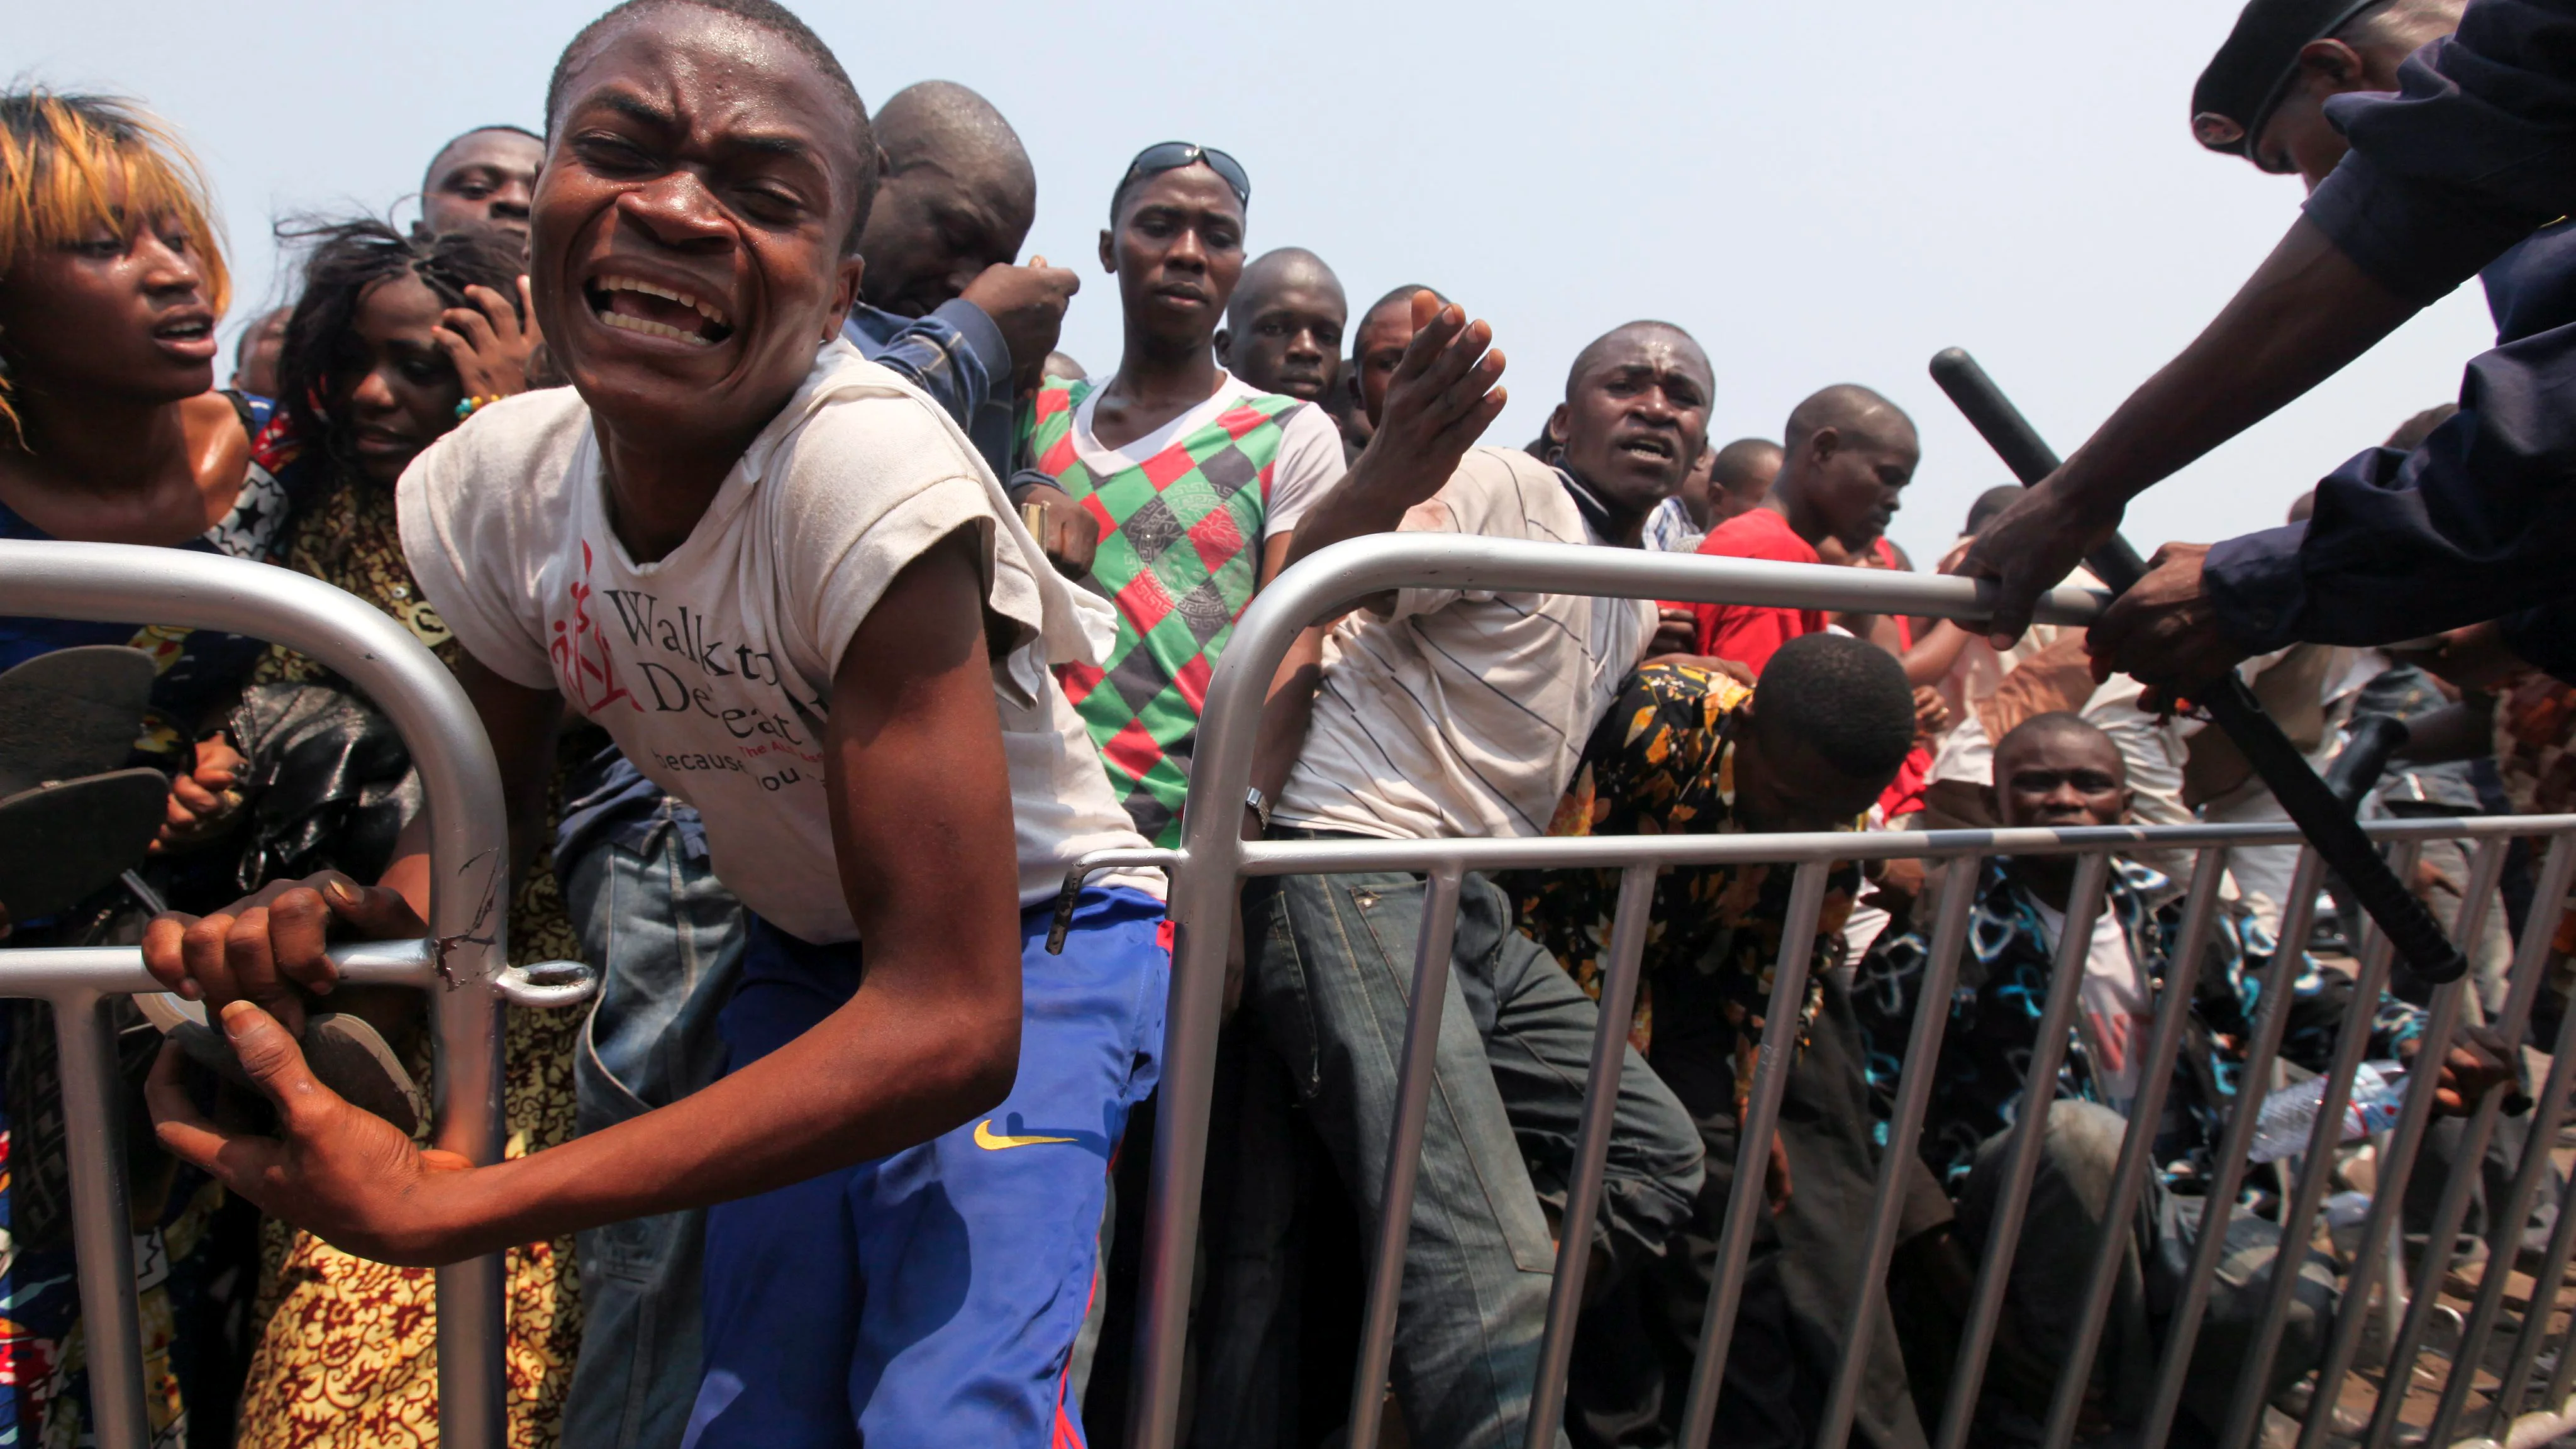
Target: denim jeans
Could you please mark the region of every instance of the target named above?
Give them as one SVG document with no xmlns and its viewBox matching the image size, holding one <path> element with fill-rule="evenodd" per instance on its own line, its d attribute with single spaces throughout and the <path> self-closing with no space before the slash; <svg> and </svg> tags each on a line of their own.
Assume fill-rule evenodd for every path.
<svg viewBox="0 0 2576 1449">
<path fill-rule="evenodd" d="M 1545 950 L 1514 930 L 1510 901 L 1486 878 L 1464 880 L 1399 1305 L 1392 1375 L 1414 1444 L 1439 1449 L 1520 1443 L 1536 1372 L 1554 1256 L 1545 1202 L 1563 1203 L 1599 1010 Z M 1379 1216 L 1425 883 L 1414 875 L 1378 873 L 1257 879 L 1246 891 L 1247 1008 L 1282 1061 L 1366 1223 Z M 1704 1170 L 1699 1136 L 1687 1112 L 1631 1048 L 1622 1074 L 1596 1244 L 1596 1281 L 1654 1254 L 1689 1217 Z M 1258 1305 L 1224 1303 L 1217 1336 L 1258 1327 L 1239 1321 Z"/>
<path fill-rule="evenodd" d="M 726 1059 L 715 1016 L 735 988 L 743 955 L 747 915 L 702 854 L 693 858 L 681 830 L 670 825 L 650 833 L 640 851 L 597 835 L 575 859 L 557 859 L 569 915 L 602 982 L 575 1064 L 578 1131 L 600 1131 L 703 1088 L 720 1076 Z M 681 1442 L 701 1374 L 703 1210 L 691 1210 L 616 1223 L 576 1235 L 584 1315 L 583 1339 L 564 1413 L 565 1449 L 672 1449 Z"/>
<path fill-rule="evenodd" d="M 2050 1105 L 2039 1165 L 2006 1288 L 2006 1308 L 2033 1351 L 2054 1364 L 2074 1337 L 2083 1298 L 2074 1286 L 2088 1282 L 2127 1120 L 2107 1108 L 2084 1101 L 2058 1100 Z M 2128 1253 L 2115 1281 L 2092 1374 L 2114 1426 L 2136 1425 L 2148 1407 L 2172 1308 L 2181 1296 L 2199 1236 L 2203 1200 L 2173 1195 L 2152 1174 L 2131 1217 Z M 2231 1216 L 2183 1390 L 2182 1408 L 2212 1433 L 2221 1432 L 2282 1254 L 2280 1227 L 2239 1210 Z M 2289 1388 L 2322 1359 L 2338 1301 L 2333 1263 L 2313 1250 L 2305 1254 L 2265 1394 Z M 1984 1143 L 1959 1199 L 1958 1228 L 1970 1252 L 1980 1252 L 2001 1195 L 2012 1133 L 2003 1132 Z"/>
</svg>

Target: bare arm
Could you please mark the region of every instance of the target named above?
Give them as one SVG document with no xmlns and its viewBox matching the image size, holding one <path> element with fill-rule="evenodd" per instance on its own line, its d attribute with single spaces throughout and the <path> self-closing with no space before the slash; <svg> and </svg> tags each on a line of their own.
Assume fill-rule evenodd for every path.
<svg viewBox="0 0 2576 1449">
<path fill-rule="evenodd" d="M 2061 581 L 2085 555 L 2115 532 L 2127 501 L 2300 396 L 2373 346 L 2419 309 L 2361 271 L 2320 229 L 2301 218 L 2199 338 L 2138 389 L 2061 467 L 1989 524 L 1954 571 L 2001 582 L 1991 633 L 2005 647 L 2027 628 L 2037 594 Z"/>
<path fill-rule="evenodd" d="M 283 1141 L 226 1133 L 195 1112 L 166 1051 L 149 1091 L 162 1142 L 268 1210 L 352 1251 L 398 1263 L 442 1263 L 596 1224 L 744 1196 L 926 1141 L 1002 1100 L 1015 1074 L 1020 1023 L 1018 914 L 1012 816 L 971 542 L 960 534 L 898 575 L 839 663 L 825 743 L 827 784 L 843 889 L 867 945 L 868 970 L 853 999 L 801 1038 L 683 1101 L 570 1144 L 492 1167 L 466 1168 L 446 1154 L 419 1154 L 389 1126 L 315 1084 L 285 1032 L 248 1004 L 228 1008 L 224 1019 L 245 1064 L 278 1104 Z"/>
<path fill-rule="evenodd" d="M 1301 751 L 1320 678 L 1324 625 L 1313 625 L 1300 632 L 1274 672 L 1256 735 L 1250 784 L 1268 800 L 1276 802 Z M 1266 589 L 1283 569 L 1294 547 L 1294 531 L 1265 539 L 1259 585 Z M 1243 813 L 1243 837 L 1258 839 L 1258 822 L 1247 805 Z"/>
<path fill-rule="evenodd" d="M 1902 660 L 1910 683 L 1918 687 L 1936 684 L 1948 675 L 1972 636 L 1956 622 L 1945 618 L 1936 620 L 1911 650 L 1904 652 Z"/>
</svg>

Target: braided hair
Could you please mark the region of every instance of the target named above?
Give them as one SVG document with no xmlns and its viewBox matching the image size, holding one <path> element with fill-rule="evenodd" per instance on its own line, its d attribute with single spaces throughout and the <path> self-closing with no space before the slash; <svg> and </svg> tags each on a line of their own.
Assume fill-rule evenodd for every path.
<svg viewBox="0 0 2576 1449">
<path fill-rule="evenodd" d="M 303 291 L 286 326 L 278 363 L 279 400 L 305 447 L 322 450 L 332 465 L 321 473 L 355 470 L 354 421 L 345 405 L 365 358 L 356 337 L 356 315 L 368 290 L 401 275 L 418 279 L 450 307 L 468 307 L 467 287 L 487 286 L 519 306 L 516 280 L 524 268 L 516 250 L 479 234 L 407 235 L 379 219 L 281 226 L 280 241 L 310 246 L 303 274 Z"/>
</svg>

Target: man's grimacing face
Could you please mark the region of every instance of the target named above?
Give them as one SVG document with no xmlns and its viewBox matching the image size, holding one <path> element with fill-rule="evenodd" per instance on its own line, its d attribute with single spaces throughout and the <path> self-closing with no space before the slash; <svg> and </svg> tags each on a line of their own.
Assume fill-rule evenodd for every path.
<svg viewBox="0 0 2576 1449">
<path fill-rule="evenodd" d="M 858 131 L 848 100 L 815 63 L 779 36 L 719 12 L 678 4 L 644 11 L 602 36 L 569 77 L 533 202 L 530 267 L 536 310 L 550 348 L 589 404 L 607 420 L 692 436 L 749 436 L 766 423 L 810 370 L 816 347 L 836 331 L 856 294 L 862 264 L 843 250 L 857 209 Z"/>
<path fill-rule="evenodd" d="M 1624 512 L 1641 515 L 1675 494 L 1705 447 L 1707 414 L 1714 386 L 1706 358 L 1685 335 L 1662 328 L 1636 328 L 1600 343 L 1569 387 L 1568 396 L 1549 424 L 1564 449 L 1566 466 Z"/>
</svg>

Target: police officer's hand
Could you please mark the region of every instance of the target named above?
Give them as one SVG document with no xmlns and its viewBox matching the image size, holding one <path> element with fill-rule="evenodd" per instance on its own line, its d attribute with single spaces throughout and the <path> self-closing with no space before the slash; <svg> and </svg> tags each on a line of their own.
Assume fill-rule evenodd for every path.
<svg viewBox="0 0 2576 1449">
<path fill-rule="evenodd" d="M 1996 609 L 1987 627 L 1990 640 L 1998 650 L 2009 648 L 2028 629 L 2038 596 L 2062 582 L 2086 556 L 2116 533 L 2122 514 L 2117 506 L 2104 510 L 2071 494 L 2055 474 L 2023 495 L 1984 528 L 1959 560 L 1944 572 L 1996 581 L 1999 587 Z"/>
<path fill-rule="evenodd" d="M 2087 633 L 2087 650 L 2093 656 L 2096 678 L 2122 672 L 2165 692 L 2191 697 L 2254 652 L 2233 641 L 2221 626 L 2215 604 L 2205 591 L 2202 574 L 2207 545 L 2169 544 L 2157 550 L 2144 579 L 2117 598 Z"/>
</svg>

